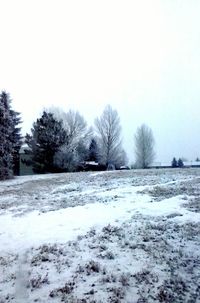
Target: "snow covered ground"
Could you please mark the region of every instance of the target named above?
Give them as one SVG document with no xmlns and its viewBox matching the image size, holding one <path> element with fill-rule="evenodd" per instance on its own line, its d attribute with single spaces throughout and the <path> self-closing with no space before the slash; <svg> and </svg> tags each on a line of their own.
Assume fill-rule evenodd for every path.
<svg viewBox="0 0 200 303">
<path fill-rule="evenodd" d="M 28 302 L 68 302 L 72 303 L 87 302 L 127 302 L 131 303 L 154 302 L 200 302 L 200 169 L 170 169 L 168 170 L 143 170 L 45 175 L 20 177 L 0 183 L 0 303 L 9 302 L 23 303 Z"/>
</svg>

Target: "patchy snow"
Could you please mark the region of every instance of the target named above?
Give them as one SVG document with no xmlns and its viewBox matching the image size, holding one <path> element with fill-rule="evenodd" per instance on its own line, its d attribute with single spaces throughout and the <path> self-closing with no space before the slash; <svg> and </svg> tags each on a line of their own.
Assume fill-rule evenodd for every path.
<svg viewBox="0 0 200 303">
<path fill-rule="evenodd" d="M 199 201 L 200 187 L 200 170 L 190 169 L 186 170 L 158 170 L 63 174 L 23 177 L 0 183 L 0 302 L 108 302 L 134 302 L 146 302 L 185 302 L 190 299 L 197 303 L 200 298 L 198 286 L 199 279 L 197 272 L 200 268 L 200 255 L 197 249 L 200 243 L 199 233 L 200 229 L 200 205 Z M 184 289 L 186 282 L 189 286 L 189 290 Z M 182 283 L 179 275 L 185 278 Z M 172 279 L 175 286 L 170 285 Z M 187 266 L 182 265 L 186 262 Z"/>
<path fill-rule="evenodd" d="M 18 176 L 14 178 L 16 179 L 5 180 L 0 182 L 0 191 L 5 189 L 5 187 L 11 187 L 15 185 L 22 185 L 27 182 L 36 181 L 42 180 L 53 179 L 57 176 L 53 174 L 44 174 L 42 175 L 34 175 Z"/>
<path fill-rule="evenodd" d="M 0 239 L 2 247 L 6 250 L 10 249 L 14 250 L 19 247 L 27 248 L 31 246 L 40 245 L 46 242 L 50 243 L 67 241 L 72 239 L 79 234 L 87 232 L 92 226 L 103 226 L 110 223 L 113 223 L 117 220 L 125 220 L 131 218 L 132 212 L 138 210 L 138 205 L 143 208 L 142 205 L 149 199 L 146 197 L 141 198 L 136 202 L 132 196 L 131 199 L 123 200 L 117 203 L 113 201 L 108 204 L 98 203 L 88 204 L 84 206 L 71 207 L 55 211 L 44 213 L 40 213 L 36 211 L 27 214 L 23 216 L 19 216 L 15 217 L 11 214 L 1 216 Z M 111 196 L 112 192 L 109 192 L 109 196 Z"/>
</svg>

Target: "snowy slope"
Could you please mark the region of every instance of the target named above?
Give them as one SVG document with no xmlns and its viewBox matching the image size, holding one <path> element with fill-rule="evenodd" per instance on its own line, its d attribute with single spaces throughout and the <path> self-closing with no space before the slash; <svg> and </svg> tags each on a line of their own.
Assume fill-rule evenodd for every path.
<svg viewBox="0 0 200 303">
<path fill-rule="evenodd" d="M 69 174 L 23 177 L 0 183 L 0 190 L 0 244 L 0 297 L 4 302 L 139 302 L 143 299 L 149 302 L 174 302 L 173 296 L 176 295 L 176 302 L 183 302 L 187 297 L 197 302 L 200 297 L 196 285 L 198 281 L 196 272 L 200 267 L 200 256 L 196 248 L 199 244 L 198 232 L 200 220 L 200 209 L 198 200 L 200 191 L 199 187 L 200 179 L 198 170 L 159 170 Z M 180 255 L 186 262 L 190 253 L 190 275 L 186 267 L 179 264 Z M 181 268 L 174 277 L 171 272 L 173 267 Z M 169 287 L 170 279 L 177 285 L 177 290 Z M 190 290 L 180 290 L 184 283 L 190 286 Z M 175 281 L 180 272 L 186 281 L 179 280 Z M 173 265 L 169 257 L 173 254 L 175 260 Z M 167 287 L 170 293 L 165 293 Z"/>
</svg>

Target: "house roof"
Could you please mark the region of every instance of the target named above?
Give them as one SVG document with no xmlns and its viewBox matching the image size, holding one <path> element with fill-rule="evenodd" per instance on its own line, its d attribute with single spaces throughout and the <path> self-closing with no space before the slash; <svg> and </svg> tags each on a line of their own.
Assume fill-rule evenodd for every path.
<svg viewBox="0 0 200 303">
<path fill-rule="evenodd" d="M 27 144 L 23 144 L 20 149 L 19 153 L 22 154 L 26 153 L 25 152 L 25 150 L 30 150 L 30 148 Z"/>
</svg>

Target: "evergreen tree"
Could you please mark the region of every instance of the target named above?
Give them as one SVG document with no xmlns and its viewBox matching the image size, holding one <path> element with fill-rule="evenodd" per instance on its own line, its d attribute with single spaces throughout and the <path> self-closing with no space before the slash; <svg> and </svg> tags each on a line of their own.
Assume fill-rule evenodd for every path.
<svg viewBox="0 0 200 303">
<path fill-rule="evenodd" d="M 19 175 L 19 165 L 20 160 L 19 153 L 22 143 L 21 128 L 17 125 L 21 123 L 20 113 L 12 110 L 10 112 L 12 119 L 13 124 L 12 128 L 12 132 L 10 137 L 13 147 L 13 154 L 12 152 L 13 160 L 13 171 L 14 175 Z"/>
<path fill-rule="evenodd" d="M 12 143 L 10 139 L 12 134 L 13 126 L 13 121 L 10 112 L 10 99 L 8 94 L 4 91 L 2 91 L 0 95 L 0 180 L 10 179 L 13 175 L 12 166 L 13 168 L 13 147 Z"/>
<path fill-rule="evenodd" d="M 172 167 L 174 168 L 178 166 L 178 164 L 176 158 L 174 157 L 172 161 Z"/>
<path fill-rule="evenodd" d="M 179 158 L 178 161 L 177 165 L 179 165 L 177 166 L 181 168 L 185 165 L 184 164 L 181 158 Z"/>
<path fill-rule="evenodd" d="M 54 163 L 54 157 L 56 153 L 59 149 L 66 141 L 66 132 L 63 128 L 62 122 L 55 119 L 52 113 L 48 113 L 44 111 L 41 117 L 33 124 L 33 128 L 31 129 L 32 135 L 26 135 L 26 142 L 29 148 L 25 152 L 31 154 L 32 160 L 33 169 L 36 173 L 40 173 L 55 172 L 59 170 Z"/>
<path fill-rule="evenodd" d="M 76 149 L 76 153 L 77 157 L 76 155 L 77 162 L 77 166 L 80 162 L 86 161 L 88 158 L 88 146 L 86 146 L 84 141 L 82 140 L 80 140 L 77 144 L 75 151 Z"/>
<path fill-rule="evenodd" d="M 98 150 L 97 143 L 95 139 L 92 139 L 89 147 L 89 155 L 88 159 L 89 161 L 93 161 L 98 162 Z"/>
</svg>

